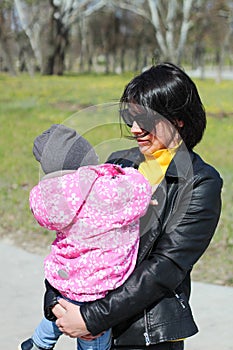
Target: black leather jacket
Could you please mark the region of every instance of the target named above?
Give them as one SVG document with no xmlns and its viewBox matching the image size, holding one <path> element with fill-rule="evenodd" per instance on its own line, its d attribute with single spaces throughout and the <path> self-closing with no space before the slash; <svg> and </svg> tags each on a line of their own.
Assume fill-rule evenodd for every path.
<svg viewBox="0 0 233 350">
<path fill-rule="evenodd" d="M 124 284 L 113 291 L 109 292 L 105 298 L 83 305 L 80 310 L 89 331 L 94 335 L 112 327 L 115 345 L 124 346 L 134 345 L 143 346 L 188 337 L 198 332 L 188 301 L 190 294 L 190 273 L 193 266 L 207 248 L 214 233 L 220 216 L 222 180 L 216 170 L 206 163 L 196 154 L 188 151 L 182 144 L 168 168 L 164 179 L 155 192 L 155 198 L 159 201 L 157 206 L 150 206 L 147 213 L 141 220 L 141 238 L 136 269 Z M 136 147 L 130 150 L 113 153 L 108 161 L 126 166 L 137 166 L 144 158 Z"/>
</svg>

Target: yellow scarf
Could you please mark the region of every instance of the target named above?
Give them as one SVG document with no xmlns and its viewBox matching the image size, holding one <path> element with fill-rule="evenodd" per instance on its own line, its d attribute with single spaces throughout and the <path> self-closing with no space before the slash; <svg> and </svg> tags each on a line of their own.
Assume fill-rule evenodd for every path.
<svg viewBox="0 0 233 350">
<path fill-rule="evenodd" d="M 147 180 L 149 181 L 152 186 L 160 183 L 163 179 L 169 165 L 175 154 L 177 150 L 178 146 L 176 146 L 176 147 L 168 149 L 162 149 L 155 152 L 150 156 L 145 155 L 145 161 L 140 164 L 138 169 L 140 173 L 144 175 Z"/>
</svg>

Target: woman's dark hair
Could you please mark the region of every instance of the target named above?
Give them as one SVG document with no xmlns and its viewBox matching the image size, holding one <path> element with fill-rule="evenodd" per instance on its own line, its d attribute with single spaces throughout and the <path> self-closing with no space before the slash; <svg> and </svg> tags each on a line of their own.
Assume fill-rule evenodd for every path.
<svg viewBox="0 0 233 350">
<path fill-rule="evenodd" d="M 176 65 L 169 63 L 163 63 L 153 66 L 131 80 L 125 89 L 120 100 L 121 108 L 124 108 L 125 104 L 132 103 L 137 104 L 143 107 L 147 110 L 149 109 L 157 112 L 172 123 L 179 131 L 180 135 L 188 149 L 192 149 L 202 138 L 206 125 L 206 116 L 205 111 L 196 87 L 194 83 L 184 71 Z M 178 127 L 179 121 L 183 121 L 183 127 Z"/>
</svg>

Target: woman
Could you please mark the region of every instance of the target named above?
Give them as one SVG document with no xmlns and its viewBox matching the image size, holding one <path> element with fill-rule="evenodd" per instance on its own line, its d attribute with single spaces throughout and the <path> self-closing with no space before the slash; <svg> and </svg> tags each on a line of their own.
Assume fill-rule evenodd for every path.
<svg viewBox="0 0 233 350">
<path fill-rule="evenodd" d="M 195 334 L 198 330 L 193 318 L 188 301 L 190 294 L 190 274 L 194 265 L 208 247 L 220 217 L 222 180 L 216 170 L 201 159 L 192 149 L 201 140 L 206 126 L 206 115 L 195 85 L 183 70 L 169 62 L 152 67 L 133 79 L 126 87 L 121 98 L 121 116 L 130 129 L 139 146 L 130 150 L 116 152 L 110 156 L 108 161 L 123 166 L 133 166 L 146 176 L 152 185 L 157 188 L 154 194 L 158 205 L 151 205 L 141 222 L 141 235 L 137 266 L 134 272 L 122 286 L 111 292 L 104 298 L 79 308 L 63 300 L 52 310 L 57 317 L 57 325 L 65 334 L 75 337 L 92 338 L 112 326 L 114 339 L 112 349 L 132 349 L 179 350 L 184 348 L 184 339 Z"/>
</svg>

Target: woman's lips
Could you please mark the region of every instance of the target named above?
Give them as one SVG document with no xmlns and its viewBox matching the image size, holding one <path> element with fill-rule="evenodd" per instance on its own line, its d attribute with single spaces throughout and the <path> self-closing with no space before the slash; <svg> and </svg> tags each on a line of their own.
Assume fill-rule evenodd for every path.
<svg viewBox="0 0 233 350">
<path fill-rule="evenodd" d="M 150 134 L 149 133 L 149 132 L 145 132 L 141 134 L 134 135 L 134 138 L 138 141 L 148 141 L 143 138 L 145 137 Z"/>
<path fill-rule="evenodd" d="M 145 146 L 149 145 L 150 141 L 146 139 L 145 140 L 143 139 L 137 139 L 137 142 L 139 146 L 144 146 L 147 145 Z"/>
<path fill-rule="evenodd" d="M 136 140 L 138 144 L 138 145 L 142 146 L 144 145 L 148 145 L 149 141 L 150 141 L 147 137 L 148 134 L 149 136 L 149 132 L 145 132 L 140 134 L 134 135 L 134 137 Z"/>
</svg>

